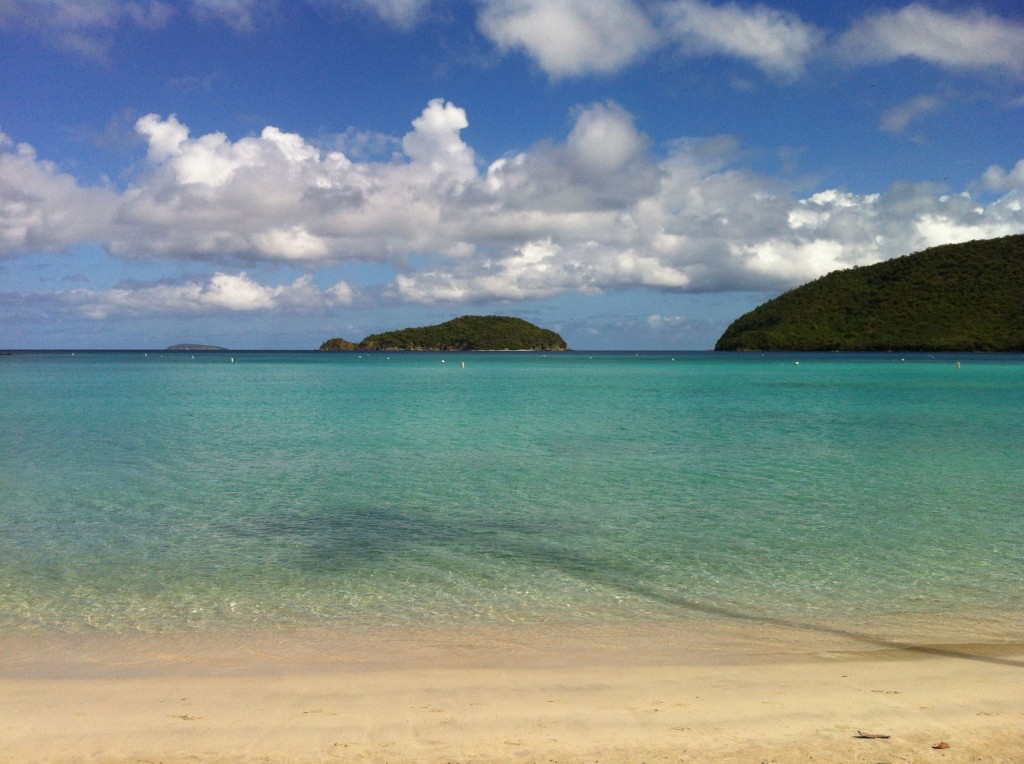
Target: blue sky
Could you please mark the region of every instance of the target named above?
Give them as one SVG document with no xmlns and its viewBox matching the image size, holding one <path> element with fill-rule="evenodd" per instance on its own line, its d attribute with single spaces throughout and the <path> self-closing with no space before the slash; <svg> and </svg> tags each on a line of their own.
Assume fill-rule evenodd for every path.
<svg viewBox="0 0 1024 764">
<path fill-rule="evenodd" d="M 836 269 L 869 264 L 938 244 L 1024 232 L 1024 10 L 1018 0 L 895 3 L 672 0 L 5 0 L 0 3 L 0 348 L 157 348 L 187 340 L 242 348 L 314 348 L 331 336 L 358 340 L 371 333 L 473 314 L 516 315 L 555 330 L 577 349 L 707 349 L 733 319 L 772 296 Z"/>
</svg>

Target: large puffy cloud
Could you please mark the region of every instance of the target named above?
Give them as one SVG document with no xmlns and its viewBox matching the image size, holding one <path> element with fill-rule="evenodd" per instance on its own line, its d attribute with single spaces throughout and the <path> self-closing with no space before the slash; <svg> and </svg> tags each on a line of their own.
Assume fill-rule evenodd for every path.
<svg viewBox="0 0 1024 764">
<path fill-rule="evenodd" d="M 857 22 L 838 40 L 836 48 L 843 56 L 856 63 L 883 63 L 906 57 L 914 58 L 952 69 L 1004 68 L 1017 75 L 1024 74 L 1024 25 L 977 10 L 962 14 L 947 13 L 919 3 L 914 3 L 897 11 L 885 10 L 869 16 Z"/>
<path fill-rule="evenodd" d="M 16 145 L 0 131 L 0 255 L 22 253 L 41 250 L 60 250 L 78 243 L 101 240 L 108 235 L 117 200 L 115 193 L 105 188 L 81 188 L 72 176 L 60 172 L 53 163 L 38 159 L 33 148 L 25 143 Z"/>
<path fill-rule="evenodd" d="M 994 165 L 987 169 L 982 178 L 983 186 L 989 190 L 1001 192 L 1024 189 L 1024 159 L 1022 159 L 1008 172 L 998 165 Z"/>
<path fill-rule="evenodd" d="M 297 135 L 267 127 L 258 135 L 233 142 L 219 132 L 193 138 L 177 118 L 148 115 L 139 120 L 137 130 L 148 139 L 151 170 L 123 195 L 110 248 L 123 256 L 215 257 L 226 255 L 281 260 L 377 259 L 435 249 L 443 238 L 441 212 L 448 199 L 461 196 L 465 185 L 477 177 L 473 152 L 458 135 L 468 123 L 464 111 L 439 99 L 431 102 L 402 141 L 407 161 L 390 163 L 352 162 L 342 151 L 322 151 Z"/>
<path fill-rule="evenodd" d="M 522 49 L 535 59 L 544 71 L 557 77 L 618 70 L 653 48 L 658 43 L 658 35 L 649 19 L 632 0 L 531 0 L 490 0 L 483 5 L 479 20 L 480 30 L 502 50 Z"/>
<path fill-rule="evenodd" d="M 247 312 L 283 309 L 304 312 L 351 304 L 353 296 L 352 288 L 346 282 L 340 282 L 327 290 L 318 289 L 308 274 L 287 285 L 268 286 L 257 283 L 245 273 L 231 274 L 217 272 L 206 283 L 193 280 L 180 284 L 161 284 L 146 286 L 119 287 L 101 291 L 77 289 L 59 294 L 60 299 L 87 317 L 99 319 L 125 315 L 133 317 L 172 314 L 193 315 L 225 311 Z"/>
<path fill-rule="evenodd" d="M 460 136 L 469 123 L 465 111 L 440 99 L 429 103 L 400 142 L 404 155 L 386 162 L 354 159 L 273 127 L 235 141 L 218 132 L 194 137 L 177 117 L 145 116 L 136 127 L 148 142 L 149 167 L 120 196 L 106 188 L 82 188 L 26 148 L 8 144 L 0 157 L 0 248 L 9 253 L 65 248 L 79 241 L 98 241 L 121 257 L 209 261 L 222 270 L 211 282 L 67 294 L 92 316 L 186 305 L 188 310 L 275 309 L 347 304 L 352 292 L 322 293 L 307 280 L 283 287 L 259 287 L 243 276 L 222 275 L 228 263 L 286 261 L 308 270 L 352 260 L 385 260 L 398 274 L 392 283 L 373 287 L 391 299 L 425 303 L 518 299 L 639 287 L 676 291 L 771 290 L 792 286 L 838 268 L 870 263 L 938 244 L 1024 231 L 1024 165 L 988 168 L 976 185 L 981 195 L 953 194 L 933 186 L 900 184 L 871 195 L 830 188 L 802 196 L 779 181 L 735 166 L 741 151 L 732 138 L 677 140 L 657 155 L 628 112 L 610 101 L 580 108 L 564 141 L 547 141 L 484 166 Z"/>
</svg>

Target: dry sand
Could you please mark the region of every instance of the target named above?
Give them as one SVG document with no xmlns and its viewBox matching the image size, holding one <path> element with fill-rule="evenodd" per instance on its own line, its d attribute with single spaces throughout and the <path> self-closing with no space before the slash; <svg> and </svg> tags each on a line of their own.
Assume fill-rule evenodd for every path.
<svg viewBox="0 0 1024 764">
<path fill-rule="evenodd" d="M 804 634 L 761 625 L 713 624 L 697 632 L 666 625 L 640 628 L 491 629 L 351 634 L 315 633 L 230 637 L 46 638 L 29 636 L 0 638 L 0 761 L 11 762 L 680 762 L 1024 762 L 1024 648 L 1020 645 L 899 645 L 829 633 Z"/>
</svg>

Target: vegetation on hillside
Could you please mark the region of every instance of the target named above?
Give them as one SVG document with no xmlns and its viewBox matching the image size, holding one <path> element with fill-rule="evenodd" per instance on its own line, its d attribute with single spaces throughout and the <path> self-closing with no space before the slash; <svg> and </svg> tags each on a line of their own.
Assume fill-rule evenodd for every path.
<svg viewBox="0 0 1024 764">
<path fill-rule="evenodd" d="M 858 351 L 1024 351 L 1024 234 L 941 246 L 877 264 L 835 272 L 783 294 L 735 320 L 718 341 L 715 350 Z"/>
<path fill-rule="evenodd" d="M 339 337 L 327 340 L 320 346 L 319 350 L 328 351 L 350 351 L 359 349 L 359 345 Z"/>
<path fill-rule="evenodd" d="M 463 316 L 438 325 L 410 328 L 370 335 L 357 345 L 337 337 L 322 344 L 320 350 L 429 350 L 452 351 L 475 350 L 533 350 L 556 351 L 569 350 L 565 340 L 555 332 L 541 328 L 519 318 L 502 316 Z"/>
</svg>

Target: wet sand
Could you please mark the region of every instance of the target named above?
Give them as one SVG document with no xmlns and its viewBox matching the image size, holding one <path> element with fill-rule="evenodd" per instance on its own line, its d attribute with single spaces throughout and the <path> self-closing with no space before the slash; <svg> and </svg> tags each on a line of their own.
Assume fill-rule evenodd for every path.
<svg viewBox="0 0 1024 764">
<path fill-rule="evenodd" d="M 1024 644 L 906 643 L 747 624 L 716 623 L 694 630 L 671 625 L 545 629 L 463 629 L 351 633 L 315 632 L 139 637 L 0 636 L 0 760 L 7 762 L 531 762 L 1019 762 L 1024 760 Z"/>
</svg>

